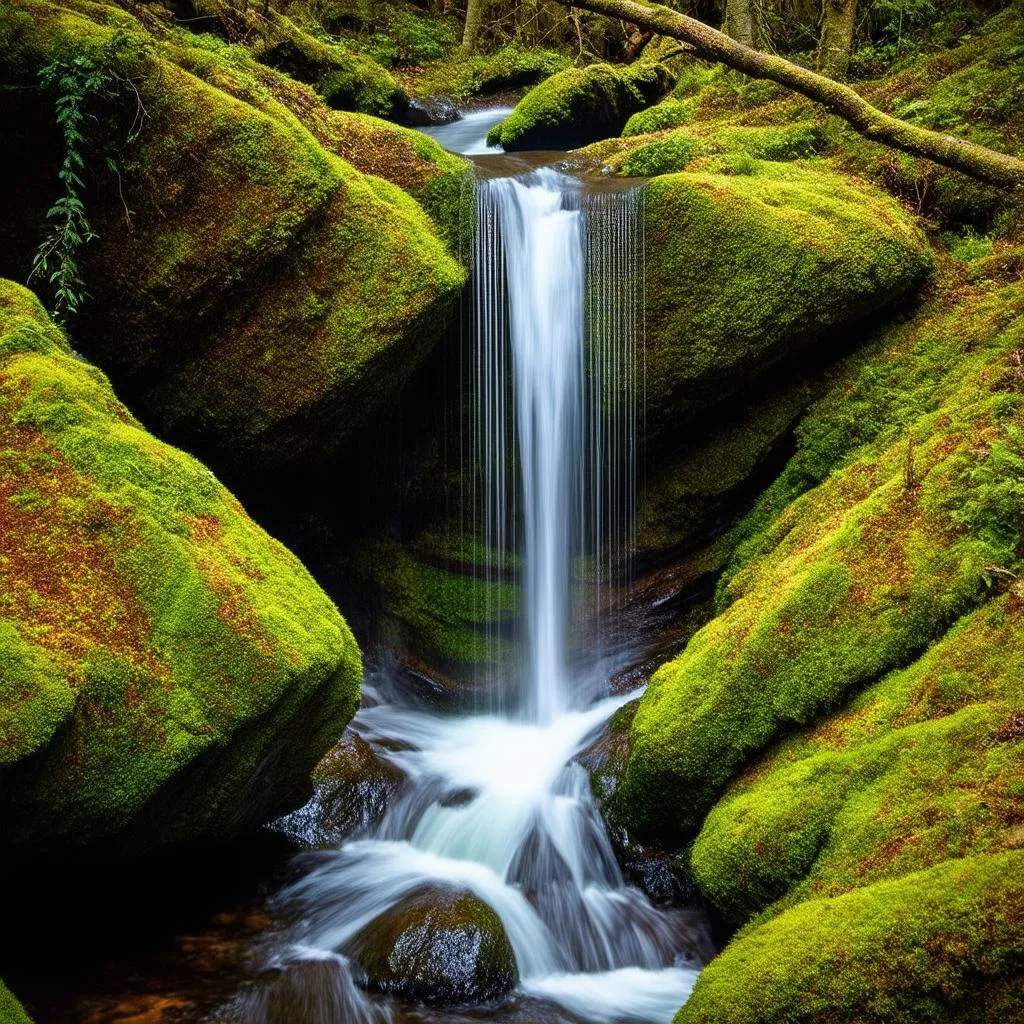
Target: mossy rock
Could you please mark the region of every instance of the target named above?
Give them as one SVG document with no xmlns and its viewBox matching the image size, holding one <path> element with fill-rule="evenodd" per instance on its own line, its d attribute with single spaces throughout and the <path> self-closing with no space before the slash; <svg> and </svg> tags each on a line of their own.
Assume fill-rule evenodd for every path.
<svg viewBox="0 0 1024 1024">
<path fill-rule="evenodd" d="M 311 769 L 350 719 L 358 701 L 362 659 L 345 621 L 294 556 L 257 526 L 204 465 L 149 435 L 117 399 L 102 373 L 74 356 L 32 293 L 7 281 L 0 285 L 0 711 L 0 811 L 5 823 L 0 856 L 71 856 L 84 849 L 128 856 L 170 843 L 224 841 L 305 799 Z"/>
<path fill-rule="evenodd" d="M 636 551 L 647 562 L 675 551 L 690 549 L 717 533 L 764 485 L 766 472 L 777 473 L 781 461 L 787 456 L 793 428 L 811 400 L 813 390 L 799 379 L 776 388 L 728 419 L 717 413 L 702 425 L 689 445 L 674 440 L 661 452 L 650 452 L 646 484 L 640 493 L 637 514 Z"/>
<path fill-rule="evenodd" d="M 889 674 L 837 714 L 785 741 L 740 776 L 708 816 L 692 851 L 692 872 L 703 894 L 734 924 L 803 900 L 835 896 L 861 886 L 933 867 L 955 857 L 973 856 L 1024 845 L 1015 810 L 1024 792 L 1024 618 L 1020 600 L 1006 595 L 965 617 L 913 665 Z"/>
<path fill-rule="evenodd" d="M 227 39 L 245 39 L 245 46 L 260 61 L 314 87 L 329 105 L 336 109 L 357 111 L 383 117 L 401 118 L 408 111 L 409 97 L 388 70 L 367 56 L 336 41 L 327 41 L 309 32 L 291 18 L 268 5 L 261 8 L 228 0 L 197 0 L 197 13 L 204 18 L 198 23 L 205 27 L 209 18 L 214 19 Z"/>
<path fill-rule="evenodd" d="M 691 106 L 683 101 L 669 98 L 632 115 L 625 125 L 621 134 L 626 137 L 648 134 L 682 126 L 689 123 L 693 116 Z"/>
<path fill-rule="evenodd" d="M 499 578 L 496 571 L 488 575 L 487 564 L 494 554 L 446 536 L 423 537 L 407 548 L 385 541 L 367 548 L 360 559 L 360 570 L 376 590 L 382 615 L 378 636 L 381 643 L 421 662 L 432 679 L 445 679 L 450 687 L 462 689 L 469 683 L 479 684 L 489 671 L 508 661 L 519 613 L 520 588 L 516 578 Z"/>
<path fill-rule="evenodd" d="M 812 899 L 738 935 L 703 971 L 690 998 L 674 1019 L 677 1024 L 835 1024 L 842 1021 L 870 1021 L 874 1024 L 994 1024 L 1019 1020 L 1024 997 L 1021 969 L 1024 954 L 1020 909 L 1024 895 L 1024 851 L 1016 851 L 953 860 L 901 878 L 860 888 L 836 898 Z"/>
<path fill-rule="evenodd" d="M 133 217 L 127 223 L 117 181 L 97 181 L 89 192 L 89 215 L 100 239 L 86 249 L 84 275 L 92 300 L 76 327 L 77 344 L 108 371 L 124 396 L 139 405 L 164 435 L 241 466 L 257 461 L 268 468 L 321 458 L 335 449 L 408 378 L 449 322 L 466 275 L 422 207 L 398 186 L 359 171 L 328 149 L 276 94 L 295 104 L 298 85 L 273 72 L 255 73 L 249 53 L 207 37 L 152 38 L 128 15 L 118 11 L 120 31 L 138 34 L 121 70 L 137 82 L 148 113 L 141 135 L 124 151 L 120 191 Z M 28 50 L 40 64 L 55 46 L 103 47 L 113 38 L 106 7 L 79 0 L 72 9 L 24 0 L 32 21 Z M 452 212 L 449 228 L 455 233 L 464 176 L 429 173 L 430 146 L 417 150 L 421 187 Z M 53 199 L 36 185 L 41 210 Z M 25 162 L 40 177 L 30 149 Z"/>
<path fill-rule="evenodd" d="M 546 80 L 525 96 L 511 115 L 489 133 L 488 142 L 492 145 L 502 145 L 506 150 L 555 149 L 571 149 L 620 133 L 630 116 L 664 96 L 675 82 L 670 70 L 660 63 L 642 61 L 624 68 L 603 64 L 563 71 Z"/>
<path fill-rule="evenodd" d="M 348 730 L 341 740 L 325 755 L 313 772 L 314 796 L 306 805 L 274 823 L 275 829 L 293 837 L 307 845 L 336 846 L 349 837 L 365 833 L 382 818 L 387 808 L 397 797 L 405 781 L 405 774 L 393 763 L 380 756 L 370 744 L 352 730 Z"/>
<path fill-rule="evenodd" d="M 1019 394 L 1007 382 L 1007 366 L 1024 337 L 1019 317 L 1024 291 L 1019 284 L 971 305 L 958 282 L 947 297 L 964 309 L 959 325 L 943 303 L 923 308 L 915 321 L 890 328 L 820 402 L 825 409 L 838 402 L 843 418 L 807 431 L 801 443 L 818 447 L 793 459 L 807 488 L 806 468 L 822 474 L 822 483 L 793 500 L 791 469 L 783 472 L 782 501 L 769 513 L 755 508 L 756 538 L 740 545 L 737 565 L 726 574 L 719 615 L 691 640 L 684 653 L 655 673 L 634 721 L 627 772 L 613 803 L 617 814 L 638 828 L 677 844 L 695 832 L 717 795 L 749 759 L 786 732 L 833 709 L 885 673 L 915 660 L 959 618 L 987 599 L 995 578 L 993 566 L 1015 571 L 1024 504 L 1009 495 L 1024 494 L 1024 453 Z M 901 364 L 908 380 L 923 393 L 882 398 Z M 896 420 L 888 430 L 872 426 L 867 410 Z M 963 344 L 977 332 L 980 346 L 965 358 Z M 863 388 L 872 395 L 860 414 Z"/>
<path fill-rule="evenodd" d="M 28 1015 L 20 1004 L 0 980 L 0 1024 L 32 1024 Z"/>
<path fill-rule="evenodd" d="M 456 103 L 463 102 L 471 98 L 530 87 L 571 66 L 571 61 L 563 54 L 550 50 L 527 47 L 514 42 L 489 53 L 468 55 L 458 51 L 449 57 L 417 70 L 415 74 L 407 76 L 406 83 L 411 94 L 425 101 L 443 97 Z"/>
<path fill-rule="evenodd" d="M 430 886 L 412 893 L 393 908 L 375 919 L 353 940 L 351 954 L 365 974 L 370 987 L 405 1000 L 443 1006 L 486 1003 L 508 994 L 518 984 L 518 972 L 514 952 L 498 916 L 489 906 L 471 893 L 443 886 Z"/>
<path fill-rule="evenodd" d="M 749 174 L 681 173 L 656 178 L 644 186 L 647 265 L 647 422 L 655 434 L 682 417 L 745 387 L 783 357 L 813 347 L 817 355 L 857 321 L 883 309 L 918 286 L 931 264 L 923 236 L 892 201 L 829 171 L 762 162 Z"/>
</svg>

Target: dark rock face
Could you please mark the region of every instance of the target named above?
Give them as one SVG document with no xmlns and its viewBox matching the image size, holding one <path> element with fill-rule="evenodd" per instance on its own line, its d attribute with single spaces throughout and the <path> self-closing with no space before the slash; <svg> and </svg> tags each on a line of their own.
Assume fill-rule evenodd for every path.
<svg viewBox="0 0 1024 1024">
<path fill-rule="evenodd" d="M 510 992 L 518 982 L 518 971 L 513 951 L 497 913 L 471 893 L 442 886 L 421 888 L 368 925 L 354 941 L 351 956 L 364 971 L 369 987 L 411 1001 L 442 1005 L 490 1002 Z"/>
</svg>

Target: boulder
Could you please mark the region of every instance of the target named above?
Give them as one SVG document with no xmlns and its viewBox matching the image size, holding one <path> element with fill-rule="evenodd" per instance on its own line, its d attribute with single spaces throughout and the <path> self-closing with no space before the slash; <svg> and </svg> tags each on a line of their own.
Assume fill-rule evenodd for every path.
<svg viewBox="0 0 1024 1024">
<path fill-rule="evenodd" d="M 524 97 L 511 115 L 489 132 L 488 143 L 510 150 L 571 149 L 620 133 L 630 116 L 662 98 L 674 84 L 674 75 L 661 63 L 650 61 L 640 61 L 627 67 L 599 64 L 562 71 L 548 78 Z"/>
<path fill-rule="evenodd" d="M 893 201 L 842 176 L 819 169 L 752 161 L 744 173 L 677 173 L 654 178 L 644 186 L 647 265 L 647 423 L 652 434 L 678 428 L 681 419 L 746 388 L 785 357 L 806 351 L 818 358 L 840 356 L 843 333 L 907 295 L 921 282 L 931 264 L 924 236 Z"/>
<path fill-rule="evenodd" d="M 999 497 L 1021 487 L 1020 411 L 1009 373 L 1020 343 L 1019 317 L 1024 305 L 1024 288 L 1018 282 L 990 295 L 951 285 L 904 323 L 893 324 L 833 373 L 829 388 L 797 428 L 797 452 L 732 535 L 737 550 L 719 586 L 718 615 L 691 639 L 682 653 L 655 672 L 632 724 L 626 772 L 613 798 L 614 812 L 642 833 L 678 847 L 691 839 L 730 780 L 783 736 L 837 710 L 887 673 L 915 662 L 960 619 L 984 603 L 993 617 L 1001 614 L 990 604 L 1002 580 L 1012 581 L 1021 560 L 1022 505 Z M 853 782 L 849 765 L 803 779 L 797 820 L 765 826 L 764 835 L 793 838 L 792 855 L 742 913 L 762 906 L 803 871 L 824 840 L 818 829 Z M 781 790 L 773 783 L 764 814 L 780 810 Z M 749 860 L 737 853 L 753 888 L 758 884 Z M 802 814 L 811 817 L 799 841 L 792 835 Z M 821 795 L 823 820 L 809 791 Z M 723 907 L 738 897 L 721 895 Z"/>
<path fill-rule="evenodd" d="M 260 528 L 204 465 L 149 435 L 115 396 L 104 374 L 74 354 L 31 292 L 5 281 L 0 286 L 0 684 L 0 858 L 71 856 L 83 850 L 124 857 L 172 843 L 221 841 L 243 833 L 306 798 L 310 771 L 348 722 L 359 699 L 361 654 L 343 618 L 295 557 Z"/>
<path fill-rule="evenodd" d="M 99 237 L 82 250 L 82 271 L 91 300 L 76 324 L 76 343 L 111 375 L 120 393 L 163 435 L 202 452 L 222 466 L 273 468 L 322 459 L 338 448 L 369 413 L 385 404 L 425 357 L 452 315 L 466 275 L 422 206 L 400 187 L 359 170 L 337 155 L 349 135 L 307 87 L 258 64 L 246 51 L 209 36 L 154 36 L 121 9 L 85 2 L 59 7 L 40 0 L 18 0 L 27 24 L 0 61 L 13 80 L 30 82 L 56 46 L 101 53 L 138 86 L 147 114 L 136 138 L 125 143 L 132 112 L 114 100 L 100 111 L 120 150 L 120 183 L 96 160 L 88 166 L 88 216 Z M 20 208 L 0 270 L 24 278 L 44 212 L 53 203 L 56 162 L 50 132 L 53 108 L 31 88 L 0 114 L 0 134 L 22 154 L 12 187 Z M 441 151 L 427 140 L 417 147 L 397 130 L 375 134 L 390 163 L 441 207 L 457 208 L 465 175 L 443 168 L 432 174 L 427 166 Z"/>
<path fill-rule="evenodd" d="M 416 891 L 369 924 L 353 942 L 352 956 L 365 973 L 369 987 L 411 1001 L 438 1005 L 479 1004 L 499 999 L 518 984 L 518 969 L 513 951 L 497 913 L 471 893 L 443 886 L 430 886 Z"/>
<path fill-rule="evenodd" d="M 1017 850 L 988 856 L 957 859 L 877 885 L 856 889 L 837 898 L 813 898 L 742 934 L 703 970 L 690 998 L 675 1017 L 675 1024 L 823 1024 L 835 1021 L 870 1021 L 885 1024 L 958 1024 L 1019 1021 L 1024 992 L 1020 969 L 1024 946 L 1017 909 L 1024 898 L 1024 851 Z"/>
</svg>

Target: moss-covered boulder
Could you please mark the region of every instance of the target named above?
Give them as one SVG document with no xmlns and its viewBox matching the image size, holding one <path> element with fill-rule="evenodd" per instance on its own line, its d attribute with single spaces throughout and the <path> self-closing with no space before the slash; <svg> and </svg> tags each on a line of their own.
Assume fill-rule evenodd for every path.
<svg viewBox="0 0 1024 1024">
<path fill-rule="evenodd" d="M 920 282 L 931 262 L 922 236 L 893 202 L 838 175 L 816 169 L 761 162 L 748 174 L 683 173 L 659 177 L 644 185 L 647 265 L 647 421 L 656 433 L 686 414 L 741 389 L 786 355 L 812 347 L 816 354 L 826 344 L 836 356 L 841 335 L 855 323 L 900 298 Z"/>
<path fill-rule="evenodd" d="M 750 517 L 756 531 L 741 547 L 722 589 L 722 613 L 691 640 L 683 653 L 655 674 L 634 720 L 626 775 L 614 805 L 631 823 L 674 843 L 695 832 L 719 792 L 749 759 L 785 732 L 832 709 L 883 674 L 916 659 L 958 619 L 987 598 L 1002 572 L 1015 572 L 1024 504 L 1009 496 L 1022 493 L 1020 395 L 1006 380 L 1007 366 L 1022 342 L 1019 314 L 1024 296 L 1018 284 L 989 297 L 983 289 L 968 298 L 956 283 L 910 322 L 890 329 L 863 355 L 856 358 L 802 431 L 802 451 Z M 822 483 L 794 500 L 793 493 L 810 486 L 814 474 Z"/>
<path fill-rule="evenodd" d="M 691 105 L 678 99 L 670 98 L 638 112 L 630 117 L 623 129 L 622 134 L 625 137 L 644 135 L 682 126 L 689 123 L 694 118 Z"/>
<path fill-rule="evenodd" d="M 4 822 L 0 857 L 65 855 L 86 847 L 126 856 L 167 843 L 226 839 L 301 801 L 309 791 L 309 771 L 350 719 L 358 700 L 361 655 L 343 619 L 295 557 L 258 527 L 204 465 L 148 435 L 114 395 L 104 375 L 73 354 L 34 296 L 16 284 L 2 283 L 0 297 L 0 815 Z"/>
<path fill-rule="evenodd" d="M 65 7 L 24 0 L 29 22 L 11 72 L 34 81 L 36 68 L 54 56 L 88 52 L 116 62 L 116 71 L 136 84 L 147 113 L 136 140 L 121 147 L 120 183 L 94 162 L 87 209 L 99 239 L 85 249 L 84 278 L 92 299 L 76 328 L 76 342 L 109 372 L 118 387 L 166 435 L 216 453 L 219 460 L 268 466 L 319 457 L 337 447 L 368 412 L 380 407 L 417 366 L 447 323 L 465 275 L 421 205 L 392 183 L 360 172 L 326 146 L 329 124 L 318 139 L 296 113 L 299 85 L 272 71 L 257 74 L 251 54 L 210 37 L 154 37 L 124 11 L 82 0 Z M 39 219 L 53 199 L 43 141 L 24 138 L 25 124 L 47 124 L 48 110 L 31 91 L 22 94 L 29 109 L 5 108 L 4 131 L 14 132 L 22 144 L 27 220 Z M 457 202 L 457 192 L 440 188 L 438 203 Z M 119 108 L 104 111 L 104 124 L 118 124 Z M 30 245 L 10 272 L 24 274 Z M 417 183 L 427 190 L 439 175 L 423 174 Z M 421 146 L 416 163 L 422 168 L 428 148 Z"/>
<path fill-rule="evenodd" d="M 693 875 L 702 891 L 732 923 L 740 924 L 770 907 L 833 896 L 898 875 L 932 868 L 952 858 L 992 853 L 1024 843 L 1024 836 L 1016 826 L 1016 810 L 1024 790 L 1024 615 L 1019 597 L 1006 595 L 966 616 L 909 668 L 895 671 L 865 691 L 836 718 L 797 733 L 740 776 L 707 818 L 692 851 Z"/>
<path fill-rule="evenodd" d="M 408 111 L 409 99 L 405 91 L 387 69 L 365 54 L 329 37 L 308 13 L 301 23 L 269 5 L 259 7 L 235 0 L 195 0 L 196 15 L 192 23 L 208 32 L 216 28 L 225 39 L 241 43 L 260 61 L 314 87 L 331 107 L 387 117 L 401 118 Z"/>
<path fill-rule="evenodd" d="M 489 906 L 470 893 L 442 886 L 433 886 L 416 891 L 369 924 L 352 943 L 352 954 L 372 988 L 407 1000 L 438 1005 L 478 1004 L 498 999 L 512 990 L 518 982 L 518 970 L 513 950 L 499 918 Z"/>
<path fill-rule="evenodd" d="M 641 61 L 627 67 L 598 64 L 579 69 L 570 69 L 552 76 L 525 96 L 511 115 L 489 133 L 488 142 L 511 150 L 550 149 L 570 149 L 620 133 L 630 116 L 664 96 L 674 84 L 674 76 L 663 64 L 651 61 Z"/>
<path fill-rule="evenodd" d="M 407 547 L 385 541 L 367 548 L 361 555 L 357 570 L 376 594 L 380 615 L 375 632 L 381 645 L 399 651 L 410 666 L 422 665 L 431 678 L 452 690 L 464 690 L 466 685 L 488 683 L 487 672 L 508 661 L 519 617 L 520 592 L 515 565 L 507 565 L 502 576 L 494 552 L 450 534 L 423 535 Z"/>
<path fill-rule="evenodd" d="M 721 532 L 735 516 L 775 474 L 788 453 L 793 428 L 812 398 L 812 388 L 799 379 L 768 391 L 757 402 L 714 425 L 701 430 L 690 444 L 673 439 L 660 453 L 651 453 L 646 483 L 639 496 L 637 511 L 636 553 L 647 563 L 677 551 L 690 549 Z"/>
<path fill-rule="evenodd" d="M 30 1018 L 21 1005 L 0 980 L 0 1024 L 31 1024 Z"/>
<path fill-rule="evenodd" d="M 810 900 L 741 935 L 703 971 L 690 998 L 675 1018 L 676 1024 L 834 1024 L 841 1021 L 867 1021 L 891 1024 L 992 1024 L 1019 1020 L 1024 992 L 1021 977 L 1024 943 L 1020 909 L 1024 894 L 1024 851 L 1016 851 L 949 861 L 928 870 L 853 891 L 840 897 Z"/>
</svg>

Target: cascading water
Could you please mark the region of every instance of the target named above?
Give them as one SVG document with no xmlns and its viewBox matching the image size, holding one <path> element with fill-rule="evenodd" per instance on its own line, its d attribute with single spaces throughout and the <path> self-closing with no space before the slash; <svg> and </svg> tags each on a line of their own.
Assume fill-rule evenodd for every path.
<svg viewBox="0 0 1024 1024">
<path fill-rule="evenodd" d="M 283 897 L 301 917 L 277 961 L 281 967 L 327 963 L 343 977 L 327 989 L 336 1019 L 370 1021 L 389 1017 L 387 1005 L 370 1001 L 350 983 L 345 956 L 364 927 L 410 895 L 440 885 L 472 893 L 499 914 L 520 970 L 520 995 L 565 1008 L 575 1020 L 668 1022 L 691 990 L 698 966 L 679 954 L 686 942 L 677 916 L 655 908 L 623 879 L 581 766 L 572 760 L 629 696 L 610 696 L 596 664 L 571 657 L 573 566 L 588 553 L 600 579 L 628 545 L 634 502 L 637 323 L 629 252 L 638 223 L 635 198 L 622 193 L 593 202 L 582 196 L 578 181 L 544 169 L 521 178 L 495 179 L 481 183 L 472 312 L 474 415 L 471 447 L 476 470 L 474 528 L 494 555 L 486 572 L 503 576 L 517 544 L 523 583 L 524 652 L 515 673 L 522 682 L 485 710 L 456 717 L 431 712 L 388 698 L 359 711 L 352 728 L 409 780 L 404 792 L 374 828 L 327 853 Z"/>
</svg>

